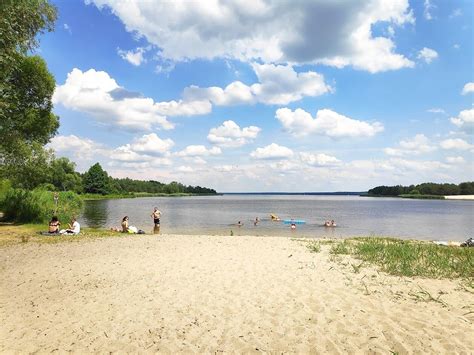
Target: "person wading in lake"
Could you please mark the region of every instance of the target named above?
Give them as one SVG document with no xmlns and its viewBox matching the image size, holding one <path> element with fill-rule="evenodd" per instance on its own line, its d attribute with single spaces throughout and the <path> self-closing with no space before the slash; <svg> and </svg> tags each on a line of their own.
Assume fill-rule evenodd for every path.
<svg viewBox="0 0 474 355">
<path fill-rule="evenodd" d="M 160 212 L 157 208 L 158 207 L 155 207 L 153 213 L 151 215 L 152 219 L 153 217 L 155 227 L 160 227 L 161 210 Z"/>
</svg>

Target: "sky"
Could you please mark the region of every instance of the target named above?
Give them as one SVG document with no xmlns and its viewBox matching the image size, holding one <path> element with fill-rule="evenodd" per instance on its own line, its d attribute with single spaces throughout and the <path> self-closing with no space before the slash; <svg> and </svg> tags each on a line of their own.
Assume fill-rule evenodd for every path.
<svg viewBox="0 0 474 355">
<path fill-rule="evenodd" d="M 42 35 L 37 53 L 44 58 L 57 83 L 53 97 L 54 111 L 60 118 L 60 129 L 49 145 L 58 155 L 70 158 L 82 173 L 98 161 L 111 176 L 206 186 L 221 192 L 250 192 L 365 191 L 377 185 L 407 185 L 425 182 L 456 183 L 474 180 L 474 147 L 473 8 L 471 0 L 347 0 L 281 1 L 259 0 L 160 1 L 134 0 L 57 0 L 51 2 L 59 9 L 55 31 Z"/>
</svg>

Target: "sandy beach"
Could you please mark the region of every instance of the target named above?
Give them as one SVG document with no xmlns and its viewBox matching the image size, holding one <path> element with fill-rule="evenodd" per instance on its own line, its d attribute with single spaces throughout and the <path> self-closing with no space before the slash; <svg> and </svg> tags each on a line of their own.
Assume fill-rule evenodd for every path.
<svg viewBox="0 0 474 355">
<path fill-rule="evenodd" d="M 443 197 L 446 199 L 451 200 L 474 200 L 474 195 L 448 195 Z"/>
<path fill-rule="evenodd" d="M 310 253 L 302 241 L 270 237 L 232 237 L 162 235 L 158 236 L 131 236 L 50 244 L 26 243 L 3 247 L 0 251 L 1 292 L 0 297 L 0 352 L 147 352 L 270 352 L 305 353 L 473 353 L 474 294 L 463 286 L 461 280 L 436 280 L 388 276 L 370 267 L 362 267 L 358 273 L 351 264 L 359 262 L 346 259 L 332 262 L 326 245 L 319 253 Z"/>
</svg>

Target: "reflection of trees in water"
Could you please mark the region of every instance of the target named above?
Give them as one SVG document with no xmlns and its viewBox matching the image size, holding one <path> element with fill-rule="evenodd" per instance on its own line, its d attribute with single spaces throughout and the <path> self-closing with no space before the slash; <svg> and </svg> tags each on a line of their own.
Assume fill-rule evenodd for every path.
<svg viewBox="0 0 474 355">
<path fill-rule="evenodd" d="M 108 212 L 108 201 L 104 200 L 89 200 L 84 202 L 84 208 L 82 216 L 85 224 L 89 227 L 104 227 L 107 220 Z"/>
</svg>

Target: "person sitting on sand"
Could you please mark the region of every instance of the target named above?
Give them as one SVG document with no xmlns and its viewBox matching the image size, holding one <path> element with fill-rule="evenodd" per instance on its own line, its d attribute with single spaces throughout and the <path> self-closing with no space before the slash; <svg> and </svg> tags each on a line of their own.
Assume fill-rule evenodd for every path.
<svg viewBox="0 0 474 355">
<path fill-rule="evenodd" d="M 239 227 L 243 226 L 243 223 L 239 220 L 237 224 L 238 228 Z"/>
<path fill-rule="evenodd" d="M 122 225 L 122 231 L 123 233 L 138 234 L 145 234 L 145 232 L 141 230 L 134 226 L 130 226 L 129 223 L 129 218 L 130 217 L 126 216 L 122 219 L 121 227 Z"/>
<path fill-rule="evenodd" d="M 59 233 L 59 229 L 60 223 L 57 217 L 58 216 L 53 216 L 50 222 L 49 221 L 48 233 L 53 234 L 57 234 Z"/>
<path fill-rule="evenodd" d="M 123 234 L 124 233 L 128 233 L 129 231 L 129 218 L 130 217 L 127 216 L 123 217 L 121 225 L 122 229 Z"/>
<path fill-rule="evenodd" d="M 80 225 L 77 221 L 75 217 L 73 217 L 70 224 L 68 224 L 68 229 L 60 231 L 60 234 L 72 234 L 76 235 L 80 233 Z"/>
</svg>

